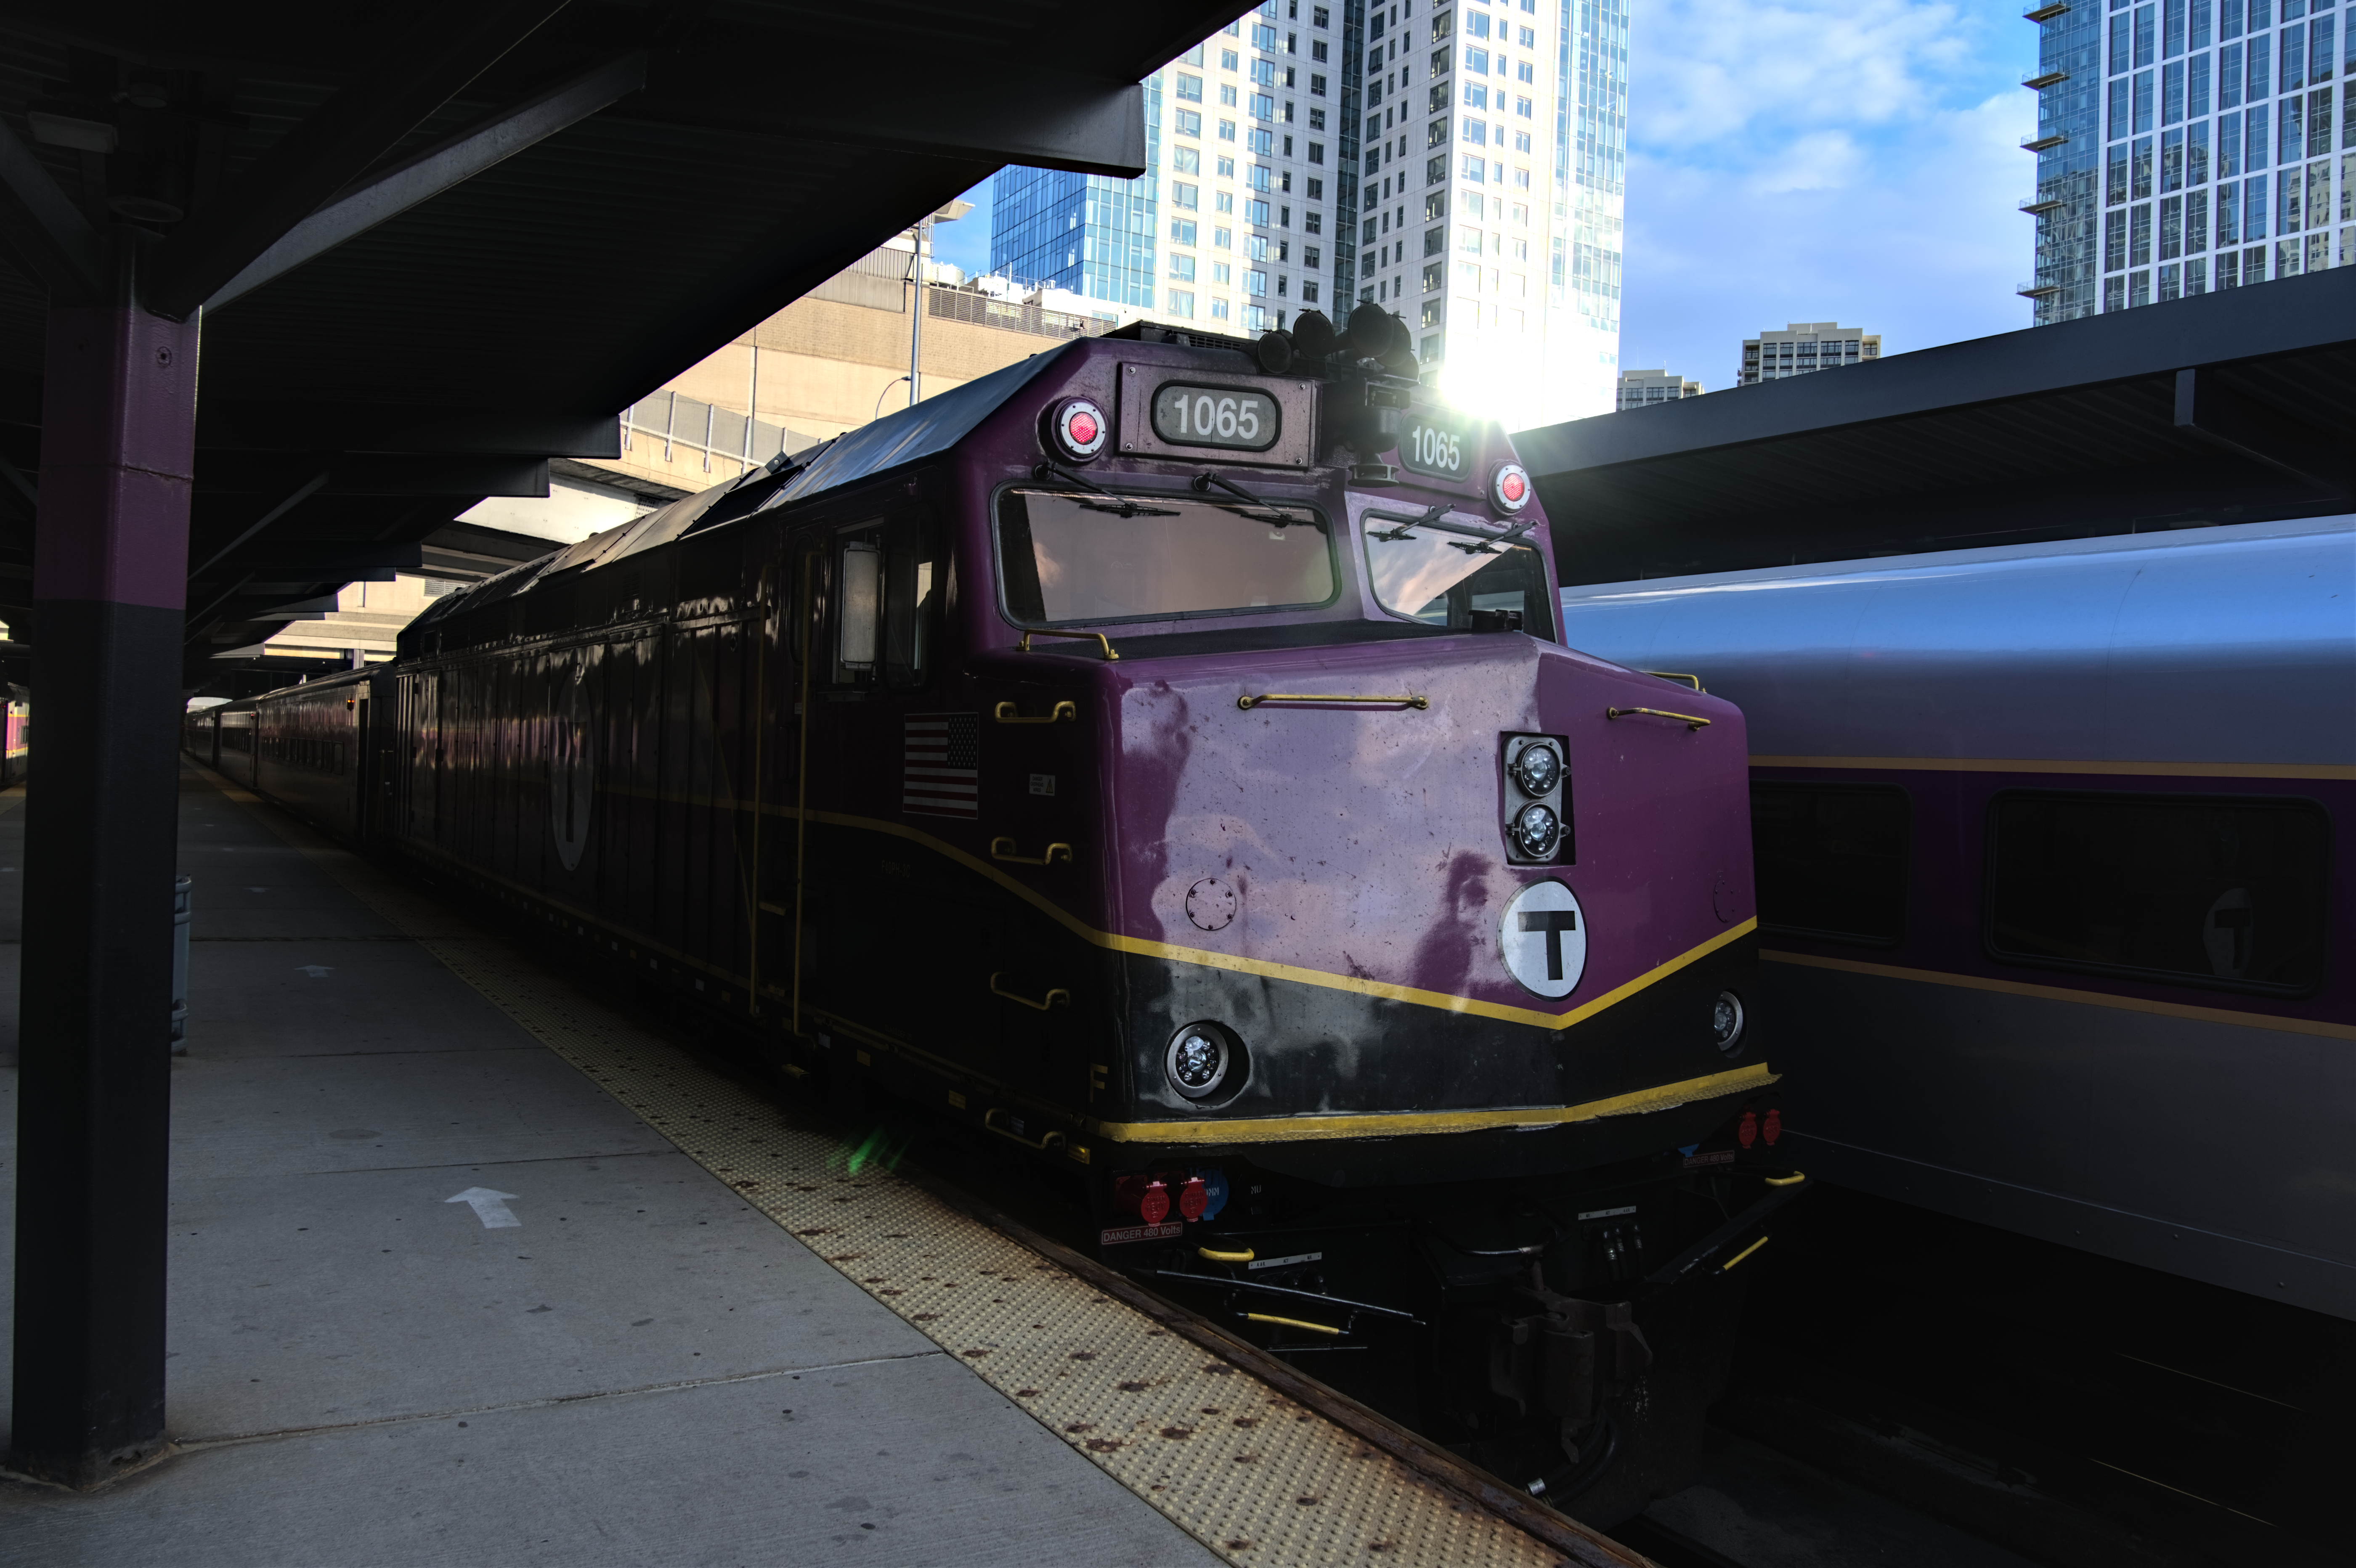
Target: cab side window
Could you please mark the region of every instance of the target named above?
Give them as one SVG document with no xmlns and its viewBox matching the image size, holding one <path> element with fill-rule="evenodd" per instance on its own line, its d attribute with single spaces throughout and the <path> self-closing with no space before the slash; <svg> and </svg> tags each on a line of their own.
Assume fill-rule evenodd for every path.
<svg viewBox="0 0 2356 1568">
<path fill-rule="evenodd" d="M 833 687 L 916 690 L 929 683 L 948 572 L 932 515 L 923 508 L 911 508 L 879 520 L 868 520 L 805 536 L 797 546 L 806 613 L 807 645 Z"/>
</svg>

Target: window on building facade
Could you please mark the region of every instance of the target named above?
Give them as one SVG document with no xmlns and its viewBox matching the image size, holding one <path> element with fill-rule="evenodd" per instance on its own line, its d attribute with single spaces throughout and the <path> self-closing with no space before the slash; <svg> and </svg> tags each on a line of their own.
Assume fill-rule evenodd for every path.
<svg viewBox="0 0 2356 1568">
<path fill-rule="evenodd" d="M 1214 227 L 1212 242 L 1214 249 L 1231 250 L 1233 246 L 1233 232 L 1231 229 L 1224 227 Z"/>
<path fill-rule="evenodd" d="M 1170 314 L 1177 316 L 1190 318 L 1194 315 L 1194 294 L 1190 291 L 1173 290 L 1168 295 Z"/>
<path fill-rule="evenodd" d="M 1327 28 L 1330 25 L 1330 15 L 1328 7 L 1320 5 L 1313 8 L 1312 15 L 1312 27 L 1319 28 Z"/>
<path fill-rule="evenodd" d="M 1201 68 L 1205 62 L 1205 47 L 1199 44 L 1180 56 L 1180 63 Z"/>
<path fill-rule="evenodd" d="M 1247 184 L 1253 189 L 1265 192 L 1272 188 L 1273 172 L 1269 165 L 1254 164 L 1248 172 Z"/>
<path fill-rule="evenodd" d="M 1274 27 L 1264 24 L 1256 24 L 1253 28 L 1251 41 L 1255 48 L 1274 53 L 1278 48 L 1278 33 Z"/>
<path fill-rule="evenodd" d="M 1315 271 L 1321 269 L 1322 260 L 1322 251 L 1316 247 L 1304 247 L 1302 264 L 1305 270 Z"/>
<path fill-rule="evenodd" d="M 1217 156 L 1215 172 L 1219 178 L 1233 178 L 1235 172 L 1235 164 L 1232 157 Z M 1231 197 L 1226 193 L 1220 193 L 1217 210 L 1224 211 L 1232 211 Z"/>
<path fill-rule="evenodd" d="M 1211 280 L 1215 284 L 1228 285 L 1232 279 L 1232 267 L 1230 263 L 1215 261 L 1211 265 Z"/>
<path fill-rule="evenodd" d="M 1175 133 L 1181 136 L 1200 137 L 1203 119 L 1198 111 L 1180 110 L 1175 112 L 1173 122 Z"/>
<path fill-rule="evenodd" d="M 1268 227 L 1269 216 L 1269 202 L 1254 199 L 1246 203 L 1245 220 L 1251 225 Z"/>
<path fill-rule="evenodd" d="M 1177 75 L 1175 95 L 1181 101 L 1200 102 L 1203 96 L 1203 78 L 1181 72 Z"/>
<path fill-rule="evenodd" d="M 1272 155 L 1273 133 L 1266 129 L 1254 128 L 1248 134 L 1246 144 L 1252 154 L 1262 156 Z"/>
<path fill-rule="evenodd" d="M 1174 280 L 1191 283 L 1195 279 L 1195 258 L 1191 255 L 1173 253 L 1170 257 L 1168 275 Z"/>
<path fill-rule="evenodd" d="M 1303 226 L 1305 232 L 1312 235 L 1322 233 L 1322 213 L 1311 209 L 1303 214 Z"/>
<path fill-rule="evenodd" d="M 1486 50 L 1468 47 L 1464 52 L 1464 69 L 1469 74 L 1487 74 L 1489 67 L 1489 56 Z M 1439 68 L 1435 67 L 1434 75 L 1439 74 Z"/>
<path fill-rule="evenodd" d="M 1225 70 L 1232 72 L 1238 69 L 1239 56 L 1236 50 L 1222 50 L 1221 68 Z"/>
<path fill-rule="evenodd" d="M 1322 200 L 1324 197 L 1324 183 L 1322 178 L 1311 177 L 1307 182 L 1305 195 L 1312 200 Z"/>
<path fill-rule="evenodd" d="M 1312 73 L 1310 78 L 1310 91 L 1312 96 L 1320 97 L 1326 96 L 1327 91 L 1326 78 L 1323 75 Z"/>
<path fill-rule="evenodd" d="M 1210 306 L 1210 315 L 1212 319 L 1222 320 L 1229 319 L 1229 303 L 1226 298 L 1214 297 Z"/>
<path fill-rule="evenodd" d="M 1467 82 L 1462 89 L 1462 101 L 1466 107 L 1486 111 L 1488 91 L 1485 86 Z"/>
<path fill-rule="evenodd" d="M 1194 184 L 1183 182 L 1173 182 L 1171 187 L 1173 207 L 1191 210 L 1198 208 L 1199 187 Z"/>
<path fill-rule="evenodd" d="M 1534 30 L 1528 27 L 1520 27 L 1518 31 L 1518 44 L 1525 48 L 1534 48 L 1536 45 L 1536 36 Z M 1529 68 L 1526 65 L 1523 69 L 1526 71 Z M 1522 80 L 1530 80 L 1526 75 Z"/>
<path fill-rule="evenodd" d="M 1173 243 L 1189 246 L 1196 244 L 1197 224 L 1194 219 L 1173 219 L 1171 224 L 1170 237 Z"/>
<path fill-rule="evenodd" d="M 1244 279 L 1245 292 L 1251 296 L 1265 297 L 1268 292 L 1268 276 L 1265 272 L 1258 270 L 1247 270 Z"/>
<path fill-rule="evenodd" d="M 1219 139 L 1232 143 L 1237 140 L 1237 123 L 1231 120 L 1222 119 L 1217 123 L 1217 135 Z"/>
<path fill-rule="evenodd" d="M 1462 177 L 1472 183 L 1484 183 L 1486 178 L 1486 158 L 1466 154 L 1462 164 Z"/>
</svg>

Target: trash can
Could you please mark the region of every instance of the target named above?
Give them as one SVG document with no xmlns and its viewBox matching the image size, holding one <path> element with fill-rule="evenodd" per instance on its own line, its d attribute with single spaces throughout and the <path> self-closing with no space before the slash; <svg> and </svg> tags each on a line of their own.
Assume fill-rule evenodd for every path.
<svg viewBox="0 0 2356 1568">
<path fill-rule="evenodd" d="M 176 877 L 174 904 L 172 994 L 169 1031 L 170 1053 L 177 1056 L 187 1053 L 186 1029 L 192 877 L 183 875 Z"/>
</svg>

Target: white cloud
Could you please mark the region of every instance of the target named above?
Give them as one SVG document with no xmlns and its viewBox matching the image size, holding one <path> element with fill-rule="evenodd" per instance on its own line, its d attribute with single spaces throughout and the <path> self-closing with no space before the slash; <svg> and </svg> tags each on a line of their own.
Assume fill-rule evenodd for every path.
<svg viewBox="0 0 2356 1568">
<path fill-rule="evenodd" d="M 1748 9 L 1723 0 L 1665 0 L 1636 9 L 1632 37 L 1632 113 L 1621 365 L 1664 364 L 1718 390 L 1732 384 L 1742 338 L 1789 321 L 1836 321 L 1883 333 L 1888 353 L 2027 326 L 2029 308 L 2012 290 L 2032 269 L 2032 223 L 2015 209 L 2034 182 L 2034 159 L 2017 145 L 2035 126 L 2036 97 L 2014 84 L 2034 59 L 2035 32 L 2007 13 L 1961 12 L 1946 0 L 1861 0 L 1855 10 L 1800 0 Z"/>
</svg>

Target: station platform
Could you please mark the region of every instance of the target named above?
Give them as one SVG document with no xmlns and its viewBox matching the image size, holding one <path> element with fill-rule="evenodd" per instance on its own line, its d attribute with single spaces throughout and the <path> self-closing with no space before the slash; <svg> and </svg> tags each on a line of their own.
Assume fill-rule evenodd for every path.
<svg viewBox="0 0 2356 1568">
<path fill-rule="evenodd" d="M 1083 1278 L 892 1174 L 849 1171 L 835 1132 L 780 1099 L 760 1098 L 419 887 L 323 839 L 274 808 L 191 768 L 183 772 L 181 864 L 195 879 L 188 1052 L 174 1063 L 168 1458 L 92 1494 L 0 1486 L 0 1560 L 47 1564 L 528 1563 L 1558 1563 L 1566 1554 L 1440 1487 Z M 6 1018 L 13 1023 L 23 811 L 0 816 Z M 1632 1561 L 1599 1541 L 1590 1562 Z"/>
</svg>

